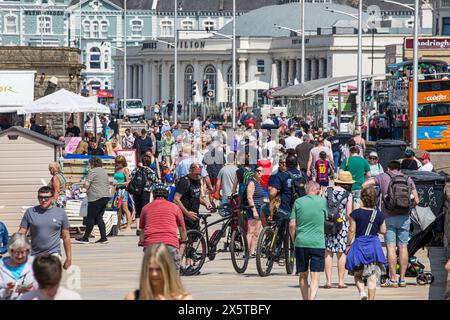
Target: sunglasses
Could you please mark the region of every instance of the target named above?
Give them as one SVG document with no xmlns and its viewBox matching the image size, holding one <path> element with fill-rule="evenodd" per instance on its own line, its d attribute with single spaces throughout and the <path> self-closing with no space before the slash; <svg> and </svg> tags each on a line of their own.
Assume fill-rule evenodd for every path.
<svg viewBox="0 0 450 320">
<path fill-rule="evenodd" d="M 255 170 L 255 172 L 260 173 L 264 172 L 262 171 L 264 170 Z"/>
<path fill-rule="evenodd" d="M 38 196 L 38 200 L 46 200 L 46 201 L 51 199 L 53 197 L 49 196 Z"/>
<path fill-rule="evenodd" d="M 377 160 L 377 158 L 375 157 L 369 157 L 369 160 Z"/>
</svg>

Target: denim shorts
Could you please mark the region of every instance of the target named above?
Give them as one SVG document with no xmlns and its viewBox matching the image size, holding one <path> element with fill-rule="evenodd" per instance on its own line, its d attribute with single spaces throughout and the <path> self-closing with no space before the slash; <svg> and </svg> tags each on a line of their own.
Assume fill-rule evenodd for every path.
<svg viewBox="0 0 450 320">
<path fill-rule="evenodd" d="M 406 245 L 408 244 L 410 227 L 410 219 L 409 215 L 397 215 L 386 218 L 386 223 L 387 231 L 384 237 L 386 244 L 395 244 Z"/>
<path fill-rule="evenodd" d="M 325 249 L 317 249 L 309 248 L 295 247 L 296 263 L 298 273 L 306 272 L 309 270 L 312 272 L 323 272 L 325 265 Z"/>
</svg>

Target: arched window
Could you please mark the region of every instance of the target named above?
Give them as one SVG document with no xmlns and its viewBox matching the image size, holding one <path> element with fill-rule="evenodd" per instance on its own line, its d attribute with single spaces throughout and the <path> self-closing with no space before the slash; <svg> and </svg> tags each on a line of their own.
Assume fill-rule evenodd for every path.
<svg viewBox="0 0 450 320">
<path fill-rule="evenodd" d="M 83 33 L 85 38 L 90 38 L 91 36 L 91 22 L 88 20 L 84 20 L 83 23 Z"/>
<path fill-rule="evenodd" d="M 94 80 L 90 81 L 88 85 L 94 94 L 99 90 L 101 89 L 101 82 L 97 80 Z"/>
<path fill-rule="evenodd" d="M 100 29 L 99 22 L 95 20 L 93 21 L 92 22 L 91 37 L 94 38 L 100 38 Z"/>
<path fill-rule="evenodd" d="M 185 86 L 184 95 L 184 103 L 192 102 L 194 100 L 193 97 L 192 87 L 194 80 L 194 69 L 192 65 L 188 65 L 185 69 L 184 78 L 184 88 Z M 198 89 L 198 85 L 197 83 L 197 87 Z"/>
<path fill-rule="evenodd" d="M 208 90 L 212 90 L 213 92 L 213 96 L 207 98 L 212 102 L 210 103 L 214 103 L 216 98 L 216 70 L 213 65 L 209 65 L 205 68 L 204 75 L 204 79 L 208 81 Z"/>
<path fill-rule="evenodd" d="M 90 49 L 89 56 L 89 68 L 92 69 L 101 69 L 101 52 L 99 48 L 95 47 L 94 47 Z"/>
<path fill-rule="evenodd" d="M 227 71 L 227 98 L 228 102 L 232 103 L 232 78 L 233 80 L 232 73 L 232 66 L 230 66 Z M 239 83 L 239 65 L 240 64 L 236 63 L 236 87 Z M 239 101 L 239 94 L 240 90 L 238 89 L 236 89 L 236 98 L 237 104 Z"/>
<path fill-rule="evenodd" d="M 190 20 L 185 20 L 183 21 L 182 21 L 181 25 L 181 29 L 184 30 L 193 30 L 194 28 L 194 22 Z"/>
<path fill-rule="evenodd" d="M 206 20 L 208 21 L 204 21 L 204 27 L 206 31 L 213 31 L 215 27 L 215 22 L 210 20 Z"/>
<path fill-rule="evenodd" d="M 169 70 L 169 98 L 167 99 L 173 99 L 174 95 L 174 86 L 175 80 L 174 73 L 175 75 L 174 69 L 176 68 L 172 64 Z"/>
<path fill-rule="evenodd" d="M 130 21 L 131 28 L 131 32 L 132 36 L 139 37 L 143 36 L 142 35 L 143 27 L 143 21 L 138 19 L 135 19 Z"/>
<path fill-rule="evenodd" d="M 171 20 L 165 20 L 161 21 L 161 33 L 160 35 L 164 37 L 164 36 L 169 37 L 173 35 L 173 25 Z"/>
<path fill-rule="evenodd" d="M 9 14 L 5 16 L 4 23 L 5 27 L 4 29 L 6 34 L 16 34 L 18 29 L 17 17 L 18 16 Z"/>
<path fill-rule="evenodd" d="M 108 34 L 108 28 L 109 24 L 107 20 L 102 20 L 100 23 L 100 37 L 103 38 L 107 38 Z"/>
</svg>

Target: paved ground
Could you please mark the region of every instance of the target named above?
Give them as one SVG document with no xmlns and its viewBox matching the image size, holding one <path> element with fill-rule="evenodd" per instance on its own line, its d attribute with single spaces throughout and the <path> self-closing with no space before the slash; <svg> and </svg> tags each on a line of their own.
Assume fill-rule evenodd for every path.
<svg viewBox="0 0 450 320">
<path fill-rule="evenodd" d="M 109 245 L 88 245 L 73 243 L 73 264 L 80 268 L 80 287 L 78 291 L 84 299 L 122 299 L 128 292 L 137 288 L 142 256 L 142 249 L 137 246 L 137 237 L 133 235 L 124 235 L 115 237 L 111 237 Z M 275 266 L 271 276 L 262 279 L 257 273 L 254 259 L 250 260 L 249 267 L 245 275 L 237 275 L 232 266 L 229 253 L 220 253 L 214 261 L 206 262 L 200 275 L 191 277 L 183 277 L 182 280 L 188 290 L 195 299 L 280 299 L 285 300 L 300 299 L 298 283 L 298 277 L 291 275 L 286 275 L 284 267 Z M 415 278 L 407 278 L 407 288 L 380 288 L 377 292 L 377 299 L 393 300 L 428 299 L 430 292 L 430 286 L 420 286 L 415 284 Z M 357 300 L 357 293 L 352 277 L 346 276 L 347 289 L 319 289 L 318 300 Z M 429 271 L 429 261 L 424 250 L 420 250 L 418 256 Z M 66 275 L 64 280 L 73 283 L 74 275 Z M 336 278 L 336 265 L 334 265 L 332 277 Z M 321 285 L 325 284 L 325 276 L 322 275 Z"/>
</svg>

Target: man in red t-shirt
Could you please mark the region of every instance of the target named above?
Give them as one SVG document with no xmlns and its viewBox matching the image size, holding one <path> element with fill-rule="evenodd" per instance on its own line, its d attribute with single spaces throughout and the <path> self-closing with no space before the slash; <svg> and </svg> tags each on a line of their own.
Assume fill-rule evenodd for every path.
<svg viewBox="0 0 450 320">
<path fill-rule="evenodd" d="M 154 200 L 142 209 L 141 215 L 139 223 L 140 235 L 139 246 L 146 248 L 151 245 L 162 243 L 166 244 L 173 257 L 179 271 L 180 266 L 180 257 L 184 252 L 187 235 L 183 214 L 180 208 L 167 200 L 170 193 L 170 188 L 164 184 L 158 184 L 153 186 L 152 192 Z M 178 232 L 179 232 L 181 240 L 178 239 Z"/>
</svg>

